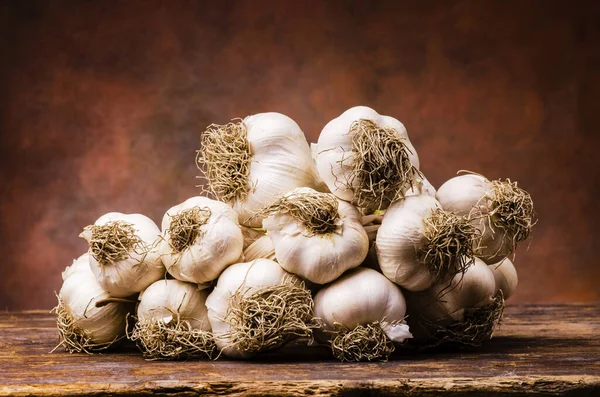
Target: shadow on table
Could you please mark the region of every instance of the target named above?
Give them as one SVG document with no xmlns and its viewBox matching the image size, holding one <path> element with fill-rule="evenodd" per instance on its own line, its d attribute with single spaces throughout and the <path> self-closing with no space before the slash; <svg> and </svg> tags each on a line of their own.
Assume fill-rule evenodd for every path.
<svg viewBox="0 0 600 397">
<path fill-rule="evenodd" d="M 555 353 L 566 352 L 576 346 L 585 348 L 586 343 L 592 345 L 589 341 L 572 338 L 553 338 L 506 336 L 499 336 L 488 341 L 479 347 L 438 346 L 434 348 L 422 349 L 411 346 L 399 346 L 391 356 L 389 360 L 418 361 L 453 357 L 459 354 L 463 357 L 468 356 L 504 356 L 512 354 L 533 354 L 539 351 L 554 351 Z M 314 346 L 310 347 L 298 345 L 288 345 L 280 350 L 258 356 L 252 359 L 253 362 L 276 363 L 328 361 L 337 361 L 327 346 Z"/>
</svg>

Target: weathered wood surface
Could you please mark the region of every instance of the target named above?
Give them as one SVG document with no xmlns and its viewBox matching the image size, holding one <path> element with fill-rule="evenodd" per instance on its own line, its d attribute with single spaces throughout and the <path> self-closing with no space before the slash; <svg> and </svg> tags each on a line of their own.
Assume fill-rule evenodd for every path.
<svg viewBox="0 0 600 397">
<path fill-rule="evenodd" d="M 397 351 L 388 363 L 340 363 L 330 358 L 327 350 L 319 348 L 288 348 L 278 353 L 256 360 L 243 362 L 230 360 L 185 362 L 148 362 L 134 351 L 98 355 L 70 354 L 60 351 L 49 353 L 57 342 L 54 317 L 46 312 L 0 313 L 0 395 L 206 395 L 341 396 L 436 395 L 443 392 L 450 396 L 468 392 L 489 395 L 523 395 L 527 393 L 600 396 L 600 303 L 576 305 L 524 305 L 507 307 L 503 324 L 493 340 L 476 352 L 455 352 L 421 353 L 413 351 Z"/>
</svg>

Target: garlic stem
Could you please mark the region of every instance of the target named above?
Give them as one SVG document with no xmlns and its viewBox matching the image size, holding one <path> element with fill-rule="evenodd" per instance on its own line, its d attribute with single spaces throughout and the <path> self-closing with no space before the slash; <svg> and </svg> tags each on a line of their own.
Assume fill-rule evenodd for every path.
<svg viewBox="0 0 600 397">
<path fill-rule="evenodd" d="M 110 297 L 105 299 L 99 300 L 95 302 L 95 306 L 98 308 L 102 307 L 110 303 L 118 303 L 116 302 L 123 303 L 128 303 L 133 304 L 137 302 L 137 300 L 133 299 L 118 298 L 114 297 Z"/>
<path fill-rule="evenodd" d="M 383 219 L 383 215 L 379 214 L 373 214 L 369 215 L 366 215 L 362 217 L 362 221 L 363 227 L 372 223 L 377 224 L 381 224 L 381 223 Z"/>
</svg>

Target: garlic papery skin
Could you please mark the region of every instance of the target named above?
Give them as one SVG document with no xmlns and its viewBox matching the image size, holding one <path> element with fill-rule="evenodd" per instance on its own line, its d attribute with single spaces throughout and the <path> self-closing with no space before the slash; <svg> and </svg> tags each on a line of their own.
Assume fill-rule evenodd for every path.
<svg viewBox="0 0 600 397">
<path fill-rule="evenodd" d="M 275 250 L 272 240 L 268 236 L 264 236 L 252 243 L 244 252 L 244 260 L 249 262 L 258 259 L 268 259 L 273 261 L 277 261 Z"/>
<path fill-rule="evenodd" d="M 329 335 L 334 355 L 339 359 L 345 361 L 354 361 L 386 359 L 394 349 L 393 342 L 400 343 L 412 336 L 405 321 L 406 303 L 402 292 L 399 287 L 375 270 L 360 267 L 349 271 L 332 283 L 322 288 L 315 296 L 315 315 L 322 323 L 325 334 Z"/>
<path fill-rule="evenodd" d="M 497 294 L 493 271 L 481 259 L 475 258 L 473 264 L 467 268 L 464 274 L 458 274 L 446 281 L 435 285 L 426 291 L 407 293 L 408 317 L 408 323 L 418 339 L 425 340 L 433 345 L 444 344 L 472 345 L 477 346 L 490 337 L 501 319 L 504 306 L 504 300 L 501 293 Z"/>
<path fill-rule="evenodd" d="M 531 196 L 525 191 L 517 186 L 516 182 L 496 180 L 498 181 L 490 181 L 481 175 L 473 174 L 465 174 L 453 178 L 444 183 L 437 191 L 436 196 L 444 209 L 469 217 L 481 233 L 481 239 L 474 253 L 488 264 L 493 264 L 498 262 L 514 251 L 518 243 L 528 238 L 535 221 L 535 215 Z"/>
<path fill-rule="evenodd" d="M 177 280 L 168 279 L 156 281 L 140 294 L 137 310 L 137 322 L 133 331 L 129 336 L 131 340 L 135 341 L 146 357 L 154 359 L 178 359 L 200 357 L 206 357 L 213 358 L 217 356 L 217 350 L 213 339 L 205 301 L 208 295 L 207 290 L 199 289 L 197 285 Z"/>
<path fill-rule="evenodd" d="M 164 277 L 165 271 L 158 248 L 161 233 L 159 229 L 151 219 L 141 214 L 127 214 L 112 212 L 102 216 L 91 226 L 86 227 L 80 236 L 88 240 L 90 257 L 90 266 L 101 286 L 113 297 L 127 297 L 142 291 L 155 281 Z"/>
<path fill-rule="evenodd" d="M 63 282 L 69 277 L 77 273 L 82 272 L 90 274 L 94 277 L 94 274 L 91 269 L 89 262 L 90 258 L 89 257 L 89 253 L 85 253 L 75 260 L 73 260 L 72 266 L 67 266 L 61 275 Z"/>
<path fill-rule="evenodd" d="M 241 226 L 241 229 L 243 237 L 243 250 L 245 250 L 256 241 L 265 236 L 265 232 L 261 229 L 251 228 L 245 226 Z"/>
<path fill-rule="evenodd" d="M 291 189 L 304 186 L 317 187 L 319 182 L 308 143 L 298 124 L 288 117 L 280 113 L 270 112 L 249 116 L 241 120 L 234 121 L 226 125 L 210 125 L 203 134 L 197 161 L 199 167 L 203 172 L 208 185 L 208 189 L 218 200 L 226 202 L 238 213 L 240 224 L 250 227 L 261 227 L 262 217 L 255 216 L 257 212 Z"/>
<path fill-rule="evenodd" d="M 448 275 L 452 276 L 465 270 L 472 260 L 476 231 L 466 218 L 442 210 L 441 206 L 434 197 L 426 195 L 413 195 L 394 203 L 387 209 L 376 235 L 376 249 L 378 262 L 383 274 L 395 283 L 410 291 L 425 290 Z"/>
<path fill-rule="evenodd" d="M 425 195 L 435 197 L 437 192 L 435 188 L 422 173 L 415 176 L 411 185 L 407 189 L 404 193 L 404 196 L 417 195 Z"/>
<path fill-rule="evenodd" d="M 287 272 L 276 262 L 265 259 L 258 259 L 253 261 L 231 265 L 220 276 L 215 287 L 206 300 L 208 315 L 218 348 L 227 356 L 238 358 L 248 358 L 260 352 L 276 349 L 292 339 L 312 336 L 313 303 L 310 291 L 306 289 L 300 278 Z"/>
<path fill-rule="evenodd" d="M 373 109 L 363 106 L 358 106 L 350 109 L 328 123 L 322 130 L 317 143 L 316 154 L 316 163 L 319 174 L 332 193 L 341 199 L 352 203 L 359 207 L 370 210 L 385 209 L 394 201 L 402 197 L 404 191 L 409 188 L 419 168 L 419 159 L 415 150 L 408 137 L 406 129 L 400 121 L 391 117 L 380 115 Z"/>
<path fill-rule="evenodd" d="M 59 346 L 63 346 L 68 352 L 84 352 L 88 353 L 105 349 L 125 336 L 127 314 L 134 311 L 134 304 L 121 299 L 114 299 L 99 284 L 89 267 L 89 254 L 84 254 L 75 261 L 73 265 L 67 268 L 63 274 L 64 281 L 58 296 L 59 301 L 58 305 L 54 310 L 57 315 L 57 325 L 59 330 L 60 340 Z"/>
<path fill-rule="evenodd" d="M 514 294 L 518 284 L 518 278 L 517 271 L 512 261 L 506 258 L 495 264 L 489 266 L 494 276 L 496 285 L 496 292 L 501 291 L 505 300 Z"/>
<path fill-rule="evenodd" d="M 274 245 L 278 263 L 287 271 L 300 276 L 314 283 L 323 284 L 333 281 L 348 269 L 359 266 L 366 256 L 369 248 L 369 238 L 362 224 L 362 217 L 356 208 L 349 203 L 338 200 L 332 193 L 321 193 L 309 188 L 296 188 L 264 210 L 270 215 L 263 220 L 263 226 Z"/>
<path fill-rule="evenodd" d="M 168 210 L 163 217 L 162 222 L 163 238 L 159 244 L 161 258 L 168 272 L 178 280 L 200 284 L 209 282 L 217 278 L 225 268 L 239 259 L 242 254 L 243 242 L 243 235 L 239 225 L 237 213 L 230 208 L 227 204 L 204 197 L 193 197 Z"/>
</svg>

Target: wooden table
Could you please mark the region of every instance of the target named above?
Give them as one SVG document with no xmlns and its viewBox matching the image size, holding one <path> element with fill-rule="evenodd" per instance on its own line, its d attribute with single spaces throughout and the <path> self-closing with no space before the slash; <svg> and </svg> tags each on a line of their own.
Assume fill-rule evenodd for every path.
<svg viewBox="0 0 600 397">
<path fill-rule="evenodd" d="M 495 338 L 477 352 L 453 352 L 423 353 L 399 351 L 387 363 L 341 363 L 331 359 L 326 349 L 316 348 L 288 349 L 259 360 L 244 362 L 230 360 L 186 362 L 147 362 L 134 351 L 99 355 L 69 354 L 62 351 L 49 354 L 57 341 L 54 317 L 46 312 L 0 313 L 0 395 L 168 395 L 229 395 L 317 396 L 334 395 L 339 396 L 436 395 L 442 393 L 453 395 L 465 393 L 492 395 L 522 395 L 528 393 L 600 396 L 600 303 L 573 305 L 523 305 L 507 307 L 503 324 Z"/>
</svg>

